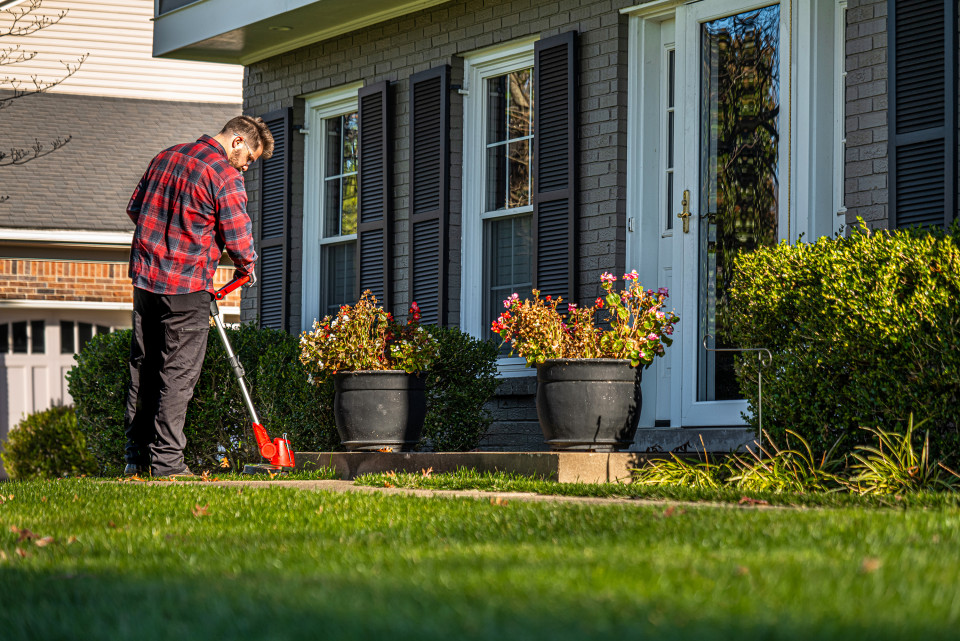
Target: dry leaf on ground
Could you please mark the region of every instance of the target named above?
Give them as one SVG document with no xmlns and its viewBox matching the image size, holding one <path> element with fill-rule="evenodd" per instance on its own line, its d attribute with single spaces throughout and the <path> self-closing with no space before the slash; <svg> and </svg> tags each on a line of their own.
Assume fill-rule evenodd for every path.
<svg viewBox="0 0 960 641">
<path fill-rule="evenodd" d="M 875 557 L 867 557 L 863 559 L 861 566 L 861 572 L 866 573 L 871 573 L 879 569 L 882 565 L 881 560 Z"/>
<path fill-rule="evenodd" d="M 209 515 L 209 504 L 205 504 L 202 508 L 198 503 L 192 511 L 192 512 L 195 517 L 199 517 Z"/>
<path fill-rule="evenodd" d="M 35 545 L 39 547 L 44 547 L 53 543 L 54 543 L 54 537 L 50 536 L 46 536 L 38 539 L 34 541 Z"/>
</svg>

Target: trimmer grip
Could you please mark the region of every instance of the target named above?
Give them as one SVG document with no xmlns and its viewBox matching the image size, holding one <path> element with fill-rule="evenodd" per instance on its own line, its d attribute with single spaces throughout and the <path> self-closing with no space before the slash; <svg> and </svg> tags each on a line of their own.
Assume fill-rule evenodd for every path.
<svg viewBox="0 0 960 641">
<path fill-rule="evenodd" d="M 222 300 L 225 296 L 248 282 L 250 279 L 250 275 L 246 275 L 232 281 L 219 290 L 214 292 L 214 296 L 216 300 Z"/>
</svg>

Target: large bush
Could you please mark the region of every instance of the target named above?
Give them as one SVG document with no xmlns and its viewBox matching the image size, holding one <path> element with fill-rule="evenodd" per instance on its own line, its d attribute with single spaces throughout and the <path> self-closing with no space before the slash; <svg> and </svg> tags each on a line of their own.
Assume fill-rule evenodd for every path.
<svg viewBox="0 0 960 641">
<path fill-rule="evenodd" d="M 286 433 L 296 450 L 329 450 L 339 442 L 332 418 L 332 385 L 316 387 L 309 384 L 306 372 L 299 361 L 299 341 L 284 332 L 243 325 L 227 332 L 233 348 L 244 367 L 254 403 L 262 422 L 273 438 Z M 77 363 L 67 375 L 69 390 L 76 404 L 79 426 L 105 474 L 117 474 L 124 464 L 124 412 L 129 373 L 127 362 L 131 332 L 124 330 L 115 333 L 95 336 L 76 357 Z M 260 461 L 246 408 L 216 331 L 212 330 L 195 394 L 188 407 L 184 431 L 187 439 L 185 458 L 190 466 L 202 469 L 216 466 L 225 455 L 232 464 Z"/>
<path fill-rule="evenodd" d="M 960 249 L 957 232 L 872 232 L 862 229 L 842 238 L 823 238 L 814 243 L 782 244 L 739 256 L 730 294 L 733 340 L 745 347 L 768 347 L 773 353 L 773 365 L 763 370 L 763 426 L 776 438 L 791 428 L 823 451 L 843 435 L 846 452 L 873 437 L 859 427 L 873 427 L 902 432 L 911 412 L 930 430 L 932 454 L 957 462 L 960 455 Z M 754 355 L 737 362 L 742 394 L 749 400 L 756 428 L 757 408 L 757 359 Z"/>
<path fill-rule="evenodd" d="M 499 383 L 496 364 L 498 349 L 494 342 L 479 340 L 455 328 L 430 327 L 430 333 L 439 340 L 439 354 L 431 366 L 426 383 L 428 410 L 424 425 L 423 436 L 430 441 L 435 451 L 467 451 L 475 448 L 493 420 L 483 406 L 493 394 Z"/>
<path fill-rule="evenodd" d="M 23 419 L 9 434 L 1 457 L 9 477 L 16 479 L 56 478 L 64 476 L 76 476 L 95 473 L 97 468 L 96 460 L 88 449 L 83 435 L 78 428 L 74 408 L 61 406 L 32 414 Z"/>
</svg>

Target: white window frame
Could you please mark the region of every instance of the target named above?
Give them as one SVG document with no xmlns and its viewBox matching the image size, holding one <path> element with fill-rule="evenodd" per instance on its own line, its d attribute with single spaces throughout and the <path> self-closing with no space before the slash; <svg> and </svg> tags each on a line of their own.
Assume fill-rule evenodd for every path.
<svg viewBox="0 0 960 641">
<path fill-rule="evenodd" d="M 323 280 L 323 246 L 356 240 L 356 233 L 329 239 L 323 239 L 324 180 L 316 180 L 325 165 L 324 120 L 358 110 L 358 90 L 363 87 L 362 81 L 305 96 L 305 126 L 302 132 L 306 134 L 304 149 L 304 184 L 302 283 L 301 330 L 306 331 L 312 330 L 313 320 L 321 318 L 321 291 Z"/>
<path fill-rule="evenodd" d="M 480 50 L 464 55 L 464 74 L 466 98 L 464 106 L 462 245 L 461 330 L 476 337 L 484 337 L 486 329 L 496 318 L 482 318 L 485 297 L 483 264 L 484 258 L 483 226 L 486 219 L 514 216 L 533 212 L 533 205 L 515 208 L 502 213 L 485 213 L 486 183 L 486 114 L 487 104 L 484 86 L 486 79 L 526 68 L 534 68 L 534 47 L 539 35 Z M 503 357 L 498 360 L 499 374 L 505 377 L 530 376 L 532 371 L 525 366 L 525 360 L 518 357 Z"/>
</svg>

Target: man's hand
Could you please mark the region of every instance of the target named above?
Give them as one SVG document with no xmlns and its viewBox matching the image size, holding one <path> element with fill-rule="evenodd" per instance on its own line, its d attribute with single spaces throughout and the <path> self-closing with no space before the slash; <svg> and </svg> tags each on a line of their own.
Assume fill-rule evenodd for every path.
<svg viewBox="0 0 960 641">
<path fill-rule="evenodd" d="M 242 273 L 239 269 L 235 270 L 233 277 L 235 280 L 241 278 L 245 276 L 249 276 L 249 280 L 244 286 L 249 288 L 253 286 L 256 282 L 256 277 L 255 270 L 252 265 L 249 273 Z"/>
</svg>

